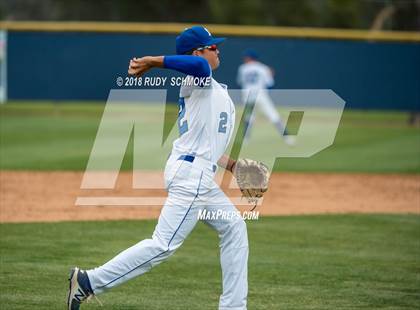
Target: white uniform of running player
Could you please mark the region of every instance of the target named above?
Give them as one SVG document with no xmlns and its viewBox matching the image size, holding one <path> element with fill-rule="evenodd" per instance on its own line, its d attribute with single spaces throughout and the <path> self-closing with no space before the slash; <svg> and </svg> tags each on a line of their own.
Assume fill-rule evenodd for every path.
<svg viewBox="0 0 420 310">
<path fill-rule="evenodd" d="M 165 169 L 165 181 L 168 191 L 168 197 L 160 215 L 158 223 L 151 239 L 144 240 L 124 251 L 103 266 L 86 271 L 95 295 L 144 273 L 170 256 L 178 249 L 197 223 L 199 210 L 215 211 L 219 209 L 230 212 L 238 211 L 214 181 L 215 168 L 218 160 L 226 150 L 233 132 L 236 111 L 225 87 L 212 78 L 210 86 L 204 87 L 183 86 L 180 91 L 180 109 L 178 123 L 181 136 L 173 143 L 173 148 Z M 247 291 L 247 273 L 248 243 L 246 225 L 241 216 L 228 220 L 224 219 L 210 220 L 205 222 L 219 233 L 220 241 L 220 255 L 223 277 L 223 291 L 219 303 L 219 309 L 246 309 Z M 200 254 L 196 253 L 197 260 Z"/>
<path fill-rule="evenodd" d="M 280 135 L 287 135 L 287 132 L 278 112 L 275 107 L 268 93 L 267 89 L 274 85 L 273 75 L 269 67 L 262 63 L 256 60 L 256 55 L 254 51 L 250 50 L 245 52 L 244 63 L 239 66 L 237 78 L 237 82 L 243 90 L 242 95 L 244 104 L 255 104 L 255 107 L 261 110 L 264 115 L 275 125 Z M 255 119 L 255 108 L 252 114 L 246 120 L 247 124 L 247 135 L 249 135 L 250 129 Z M 285 141 L 288 143 L 292 142 L 290 136 Z"/>
</svg>

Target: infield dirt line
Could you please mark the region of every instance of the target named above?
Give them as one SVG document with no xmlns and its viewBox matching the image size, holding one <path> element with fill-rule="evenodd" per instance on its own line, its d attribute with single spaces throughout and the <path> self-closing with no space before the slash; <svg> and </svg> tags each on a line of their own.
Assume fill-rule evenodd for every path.
<svg viewBox="0 0 420 310">
<path fill-rule="evenodd" d="M 420 214 L 420 175 L 383 174 L 289 173 L 276 173 L 271 176 L 269 190 L 262 205 L 257 208 L 261 215 L 288 215 L 334 213 L 411 213 Z M 132 172 L 121 172 L 115 190 L 80 190 L 83 173 L 58 171 L 50 172 L 22 171 L 0 171 L 0 222 L 42 222 L 98 220 L 147 219 L 155 218 L 160 214 L 161 205 L 143 206 L 139 208 L 135 206 L 116 207 L 110 206 L 91 206 L 87 208 L 75 205 L 76 199 L 82 197 L 146 197 L 155 196 L 163 199 L 166 195 L 165 190 L 139 190 L 132 189 Z M 162 180 L 162 174 L 157 172 L 146 175 L 145 180 Z M 238 190 L 228 190 L 228 196 L 238 196 Z M 243 205 L 240 210 L 248 210 Z"/>
</svg>

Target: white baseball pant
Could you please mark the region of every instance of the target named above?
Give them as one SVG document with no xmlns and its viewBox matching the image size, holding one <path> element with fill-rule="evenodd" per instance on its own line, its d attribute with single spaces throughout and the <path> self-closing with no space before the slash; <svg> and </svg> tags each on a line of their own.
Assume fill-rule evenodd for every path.
<svg viewBox="0 0 420 310">
<path fill-rule="evenodd" d="M 211 163 L 196 157 L 193 162 L 178 159 L 178 155 L 172 154 L 168 160 L 165 170 L 165 181 L 168 192 L 168 196 L 151 239 L 144 240 L 127 249 L 100 267 L 87 271 L 88 276 L 94 293 L 97 294 L 123 283 L 146 272 L 169 257 L 178 249 L 197 223 L 199 210 L 216 211 L 220 209 L 229 212 L 236 212 L 238 211 L 214 181 L 214 172 Z M 218 232 L 220 240 L 220 257 L 223 280 L 223 291 L 219 301 L 219 310 L 246 310 L 248 288 L 247 281 L 248 243 L 246 224 L 241 217 L 233 217 L 229 219 L 206 220 L 207 224 Z"/>
</svg>

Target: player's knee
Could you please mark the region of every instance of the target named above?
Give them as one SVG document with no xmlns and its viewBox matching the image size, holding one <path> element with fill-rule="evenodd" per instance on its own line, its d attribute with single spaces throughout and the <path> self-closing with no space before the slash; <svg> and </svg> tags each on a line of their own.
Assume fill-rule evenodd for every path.
<svg viewBox="0 0 420 310">
<path fill-rule="evenodd" d="M 161 238 L 159 238 L 159 236 L 154 235 L 152 239 L 154 244 L 154 248 L 158 251 L 163 253 L 169 251 L 168 242 L 165 240 Z"/>
<path fill-rule="evenodd" d="M 155 244 L 155 248 L 160 252 L 165 254 L 162 255 L 166 256 L 169 256 L 173 254 L 182 244 L 182 242 L 171 242 L 167 240 L 162 239 L 157 236 L 155 236 L 154 235 L 153 240 Z"/>
</svg>

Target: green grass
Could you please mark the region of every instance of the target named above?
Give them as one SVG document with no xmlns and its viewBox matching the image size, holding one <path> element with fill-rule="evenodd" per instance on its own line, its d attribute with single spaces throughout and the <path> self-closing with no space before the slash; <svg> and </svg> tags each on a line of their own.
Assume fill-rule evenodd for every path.
<svg viewBox="0 0 420 310">
<path fill-rule="evenodd" d="M 0 169 L 24 170 L 85 170 L 104 108 L 103 104 L 81 103 L 10 103 L 0 106 Z M 310 158 L 278 158 L 275 169 L 280 171 L 367 172 L 390 173 L 420 173 L 420 130 L 407 124 L 408 114 L 403 112 L 367 111 L 359 111 L 345 110 L 333 145 Z M 152 135 L 142 137 L 142 143 L 148 147 L 140 149 L 136 157 L 145 158 L 149 169 L 162 169 L 171 145 L 167 143 L 162 149 L 159 143 L 161 136 Z M 280 138 L 266 119 L 258 118 L 255 126 L 259 126 L 258 143 L 252 151 L 258 159 L 270 156 L 270 145 Z M 161 118 L 152 119 L 138 123 L 139 132 L 148 132 L 162 127 Z M 121 168 L 127 170 L 133 167 L 133 143 L 130 142 Z M 152 106 L 146 106 L 144 110 L 152 115 L 156 112 Z M 176 105 L 170 109 L 172 115 L 176 114 Z M 296 131 L 296 123 L 292 125 Z M 174 131 L 170 139 L 175 137 Z"/>
<path fill-rule="evenodd" d="M 420 217 L 413 215 L 324 215 L 318 216 L 269 217 L 248 223 L 250 246 L 249 273 L 249 309 L 379 309 L 418 309 L 420 302 Z M 64 309 L 68 269 L 75 264 L 85 268 L 100 265 L 122 250 L 144 238 L 150 237 L 156 221 L 117 221 L 113 222 L 79 222 L 27 224 L 1 224 L 1 262 L 0 303 L 7 309 Z M 107 309 L 217 309 L 218 297 L 221 291 L 221 276 L 218 257 L 218 239 L 216 233 L 206 226 L 200 223 L 179 250 L 166 262 L 156 267 L 152 271 L 100 296 Z M 85 309 L 100 309 L 96 304 L 91 303 Z"/>
</svg>

